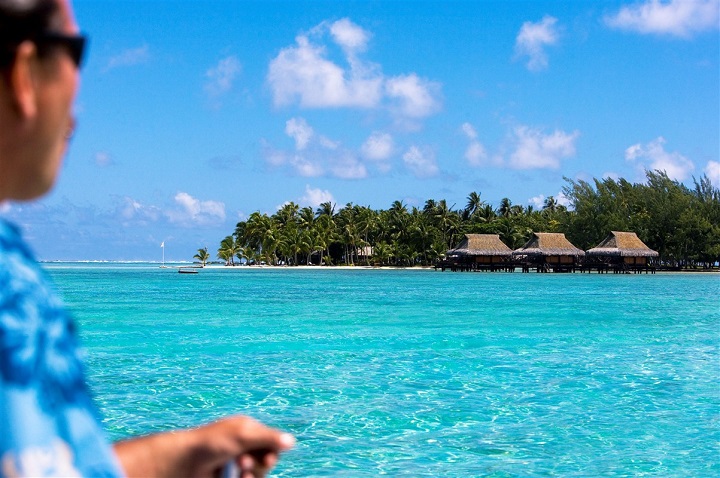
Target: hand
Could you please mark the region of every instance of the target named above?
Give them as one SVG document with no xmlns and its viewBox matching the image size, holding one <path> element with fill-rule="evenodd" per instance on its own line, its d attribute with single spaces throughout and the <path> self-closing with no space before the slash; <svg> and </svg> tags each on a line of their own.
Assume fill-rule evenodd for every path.
<svg viewBox="0 0 720 478">
<path fill-rule="evenodd" d="M 294 445 L 295 439 L 289 434 L 272 429 L 248 417 L 236 416 L 217 421 L 199 428 L 163 433 L 120 442 L 115 445 L 115 451 L 128 477 L 136 476 L 162 478 L 188 477 L 209 478 L 217 476 L 228 461 L 234 460 L 238 467 L 242 478 L 261 478 L 277 463 L 280 453 L 289 449 Z"/>
</svg>

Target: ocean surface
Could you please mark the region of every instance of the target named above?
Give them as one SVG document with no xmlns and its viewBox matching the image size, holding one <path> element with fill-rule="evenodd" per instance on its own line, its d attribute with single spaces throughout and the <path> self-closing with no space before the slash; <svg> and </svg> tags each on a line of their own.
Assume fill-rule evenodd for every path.
<svg viewBox="0 0 720 478">
<path fill-rule="evenodd" d="M 176 269 L 160 269 L 157 264 L 44 264 L 79 325 L 91 384 L 110 439 L 195 425 L 233 413 L 247 414 L 297 435 L 298 446 L 283 457 L 273 476 L 311 477 L 330 476 L 363 477 L 381 475 L 424 477 L 611 476 L 711 477 L 720 475 L 720 274 L 600 275 L 596 274 L 478 273 L 388 270 L 206 269 L 195 275 L 178 274 Z"/>
</svg>

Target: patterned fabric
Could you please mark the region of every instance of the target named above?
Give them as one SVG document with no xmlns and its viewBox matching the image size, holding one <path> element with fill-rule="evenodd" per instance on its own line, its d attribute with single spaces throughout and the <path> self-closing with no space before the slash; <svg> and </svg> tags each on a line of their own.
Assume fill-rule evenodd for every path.
<svg viewBox="0 0 720 478">
<path fill-rule="evenodd" d="M 31 476 L 75 476 L 114 477 L 122 475 L 119 465 L 104 435 L 87 387 L 73 323 L 66 310 L 50 286 L 50 282 L 13 226 L 0 219 L 0 477 Z"/>
</svg>

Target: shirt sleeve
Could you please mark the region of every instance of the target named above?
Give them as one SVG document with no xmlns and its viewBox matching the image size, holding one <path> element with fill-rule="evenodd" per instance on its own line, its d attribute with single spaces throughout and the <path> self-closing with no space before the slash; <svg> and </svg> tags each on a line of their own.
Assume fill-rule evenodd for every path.
<svg viewBox="0 0 720 478">
<path fill-rule="evenodd" d="M 123 476 L 118 462 L 104 434 L 86 382 L 73 322 L 57 296 L 51 288 L 49 280 L 19 238 L 14 236 L 0 222 L 0 477 L 31 476 L 86 476 L 109 477 Z"/>
</svg>

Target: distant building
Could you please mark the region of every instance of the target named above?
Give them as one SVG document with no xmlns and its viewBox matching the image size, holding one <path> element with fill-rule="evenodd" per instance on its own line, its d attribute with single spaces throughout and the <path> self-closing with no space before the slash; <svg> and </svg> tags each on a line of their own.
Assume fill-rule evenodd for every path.
<svg viewBox="0 0 720 478">
<path fill-rule="evenodd" d="M 522 266 L 524 273 L 533 267 L 539 272 L 573 272 L 580 262 L 581 258 L 585 255 L 584 251 L 578 248 L 568 241 L 563 233 L 533 233 L 531 239 L 522 247 L 512 252 L 513 259 Z"/>
<path fill-rule="evenodd" d="M 648 268 L 648 263 L 650 258 L 658 257 L 659 253 L 651 249 L 643 242 L 642 242 L 634 232 L 623 232 L 613 231 L 597 246 L 587 251 L 587 262 L 590 267 L 604 265 L 617 271 L 643 270 Z"/>
<path fill-rule="evenodd" d="M 460 244 L 455 248 L 447 251 L 445 263 L 446 267 L 467 270 L 504 270 L 508 268 L 511 262 L 512 254 L 512 250 L 500 240 L 499 235 L 495 234 L 466 234 Z"/>
</svg>

